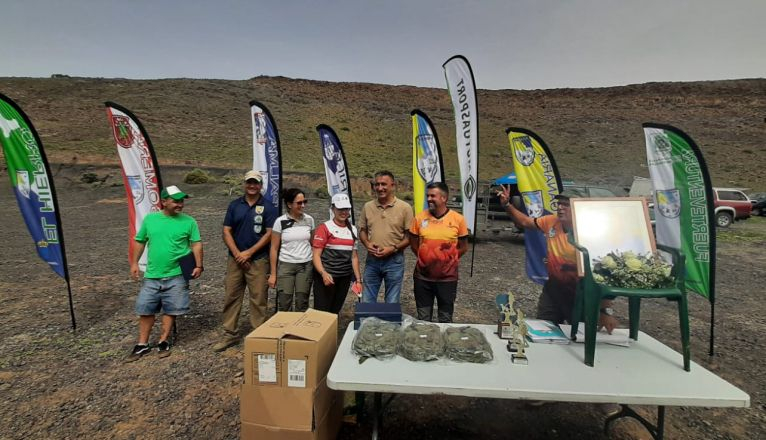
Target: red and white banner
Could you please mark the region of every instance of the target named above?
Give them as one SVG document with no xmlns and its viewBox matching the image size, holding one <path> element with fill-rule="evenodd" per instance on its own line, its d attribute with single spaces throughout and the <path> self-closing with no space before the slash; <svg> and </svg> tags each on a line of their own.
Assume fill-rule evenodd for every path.
<svg viewBox="0 0 766 440">
<path fill-rule="evenodd" d="M 116 144 L 121 163 L 123 179 L 128 199 L 129 227 L 128 226 L 129 242 L 128 250 L 129 261 L 132 261 L 132 248 L 131 244 L 145 217 L 151 212 L 161 210 L 160 194 L 162 187 L 161 177 L 156 157 L 149 137 L 138 119 L 127 109 L 112 102 L 105 103 L 108 118 Z M 140 270 L 145 271 L 148 251 L 143 253 L 139 263 Z"/>
</svg>

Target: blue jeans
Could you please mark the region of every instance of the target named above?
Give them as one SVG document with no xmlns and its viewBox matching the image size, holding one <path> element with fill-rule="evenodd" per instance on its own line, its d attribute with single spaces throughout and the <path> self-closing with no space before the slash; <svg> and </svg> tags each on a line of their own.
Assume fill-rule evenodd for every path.
<svg viewBox="0 0 766 440">
<path fill-rule="evenodd" d="M 398 252 L 386 259 L 379 259 L 368 255 L 363 275 L 363 289 L 362 302 L 377 302 L 378 290 L 385 279 L 385 303 L 399 303 L 404 273 L 404 252 Z"/>
<path fill-rule="evenodd" d="M 144 280 L 137 299 L 135 309 L 137 315 L 144 316 L 153 315 L 161 311 L 166 315 L 172 315 L 174 316 L 187 314 L 190 310 L 189 283 L 182 275 L 178 276 L 158 279 L 146 278 Z"/>
</svg>

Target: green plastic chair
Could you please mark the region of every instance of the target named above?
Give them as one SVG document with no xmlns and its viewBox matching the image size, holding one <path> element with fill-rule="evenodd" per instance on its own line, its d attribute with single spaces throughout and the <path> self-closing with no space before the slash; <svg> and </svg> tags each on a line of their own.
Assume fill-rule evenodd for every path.
<svg viewBox="0 0 766 440">
<path fill-rule="evenodd" d="M 584 276 L 578 283 L 570 337 L 574 339 L 578 330 L 579 322 L 583 321 L 585 325 L 585 365 L 594 366 L 596 339 L 600 309 L 600 304 L 603 299 L 612 299 L 618 296 L 627 297 L 629 304 L 629 318 L 630 338 L 637 341 L 639 324 L 641 298 L 664 298 L 678 303 L 678 310 L 682 342 L 683 366 L 684 370 L 690 371 L 690 334 L 688 316 L 688 309 L 685 285 L 685 256 L 678 250 L 674 248 L 657 244 L 657 248 L 671 254 L 673 265 L 671 275 L 675 280 L 675 287 L 659 289 L 630 289 L 613 287 L 597 283 L 593 277 L 588 249 L 572 241 L 573 246 L 583 253 L 584 269 Z"/>
</svg>

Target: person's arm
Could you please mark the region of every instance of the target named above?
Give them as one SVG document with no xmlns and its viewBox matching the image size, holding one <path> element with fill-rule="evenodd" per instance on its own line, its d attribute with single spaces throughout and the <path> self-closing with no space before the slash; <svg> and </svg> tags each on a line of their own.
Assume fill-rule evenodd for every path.
<svg viewBox="0 0 766 440">
<path fill-rule="evenodd" d="M 324 284 L 328 286 L 334 284 L 333 277 L 325 271 L 321 260 L 321 256 L 328 239 L 329 233 L 327 229 L 323 224 L 316 228 L 316 232 L 313 236 L 312 245 L 312 260 L 314 269 L 322 278 Z"/>
<path fill-rule="evenodd" d="M 234 257 L 236 259 L 238 259 L 240 252 L 235 243 L 232 233 L 232 226 L 223 226 L 222 236 L 223 240 L 228 249 Z"/>
<path fill-rule="evenodd" d="M 203 246 L 201 241 L 191 242 L 191 249 L 195 259 L 195 267 L 191 274 L 192 280 L 200 277 L 204 269 L 203 262 Z"/>
<path fill-rule="evenodd" d="M 410 206 L 407 203 L 407 211 L 404 216 L 403 222 L 403 226 L 404 230 L 403 237 L 395 246 L 395 251 L 393 252 L 403 251 L 410 246 L 411 241 L 410 236 L 409 229 L 412 224 L 413 220 L 413 214 Z"/>
<path fill-rule="evenodd" d="M 418 250 L 420 243 L 420 237 L 416 234 L 410 231 L 408 231 L 409 239 L 409 244 L 410 248 L 415 255 L 416 257 L 418 254 Z"/>
<path fill-rule="evenodd" d="M 144 251 L 146 244 L 142 242 L 134 241 L 132 243 L 133 250 L 132 255 L 132 259 L 130 263 L 130 268 L 131 276 L 134 280 L 138 280 L 140 273 L 139 266 L 139 262 L 140 258 Z"/>
<path fill-rule="evenodd" d="M 458 240 L 457 246 L 459 257 L 460 258 L 461 257 L 467 252 L 468 248 L 468 238 L 469 237 L 465 236 L 463 237 L 459 237 Z"/>
<path fill-rule="evenodd" d="M 330 274 L 325 271 L 321 261 L 321 255 L 324 248 L 313 247 L 312 250 L 312 257 L 314 269 L 320 274 L 325 285 L 330 285 L 334 284 L 333 278 Z"/>
<path fill-rule="evenodd" d="M 502 206 L 516 224 L 526 229 L 535 229 L 536 225 L 533 219 L 514 207 L 510 202 L 510 186 L 502 185 L 503 190 L 498 193 Z"/>
<path fill-rule="evenodd" d="M 357 283 L 362 284 L 362 279 L 360 269 L 359 261 L 358 257 L 358 253 L 356 249 L 354 249 L 352 253 L 352 266 L 353 270 L 356 280 Z"/>
<path fill-rule="evenodd" d="M 280 247 L 281 243 L 281 233 L 272 231 L 271 243 L 269 252 L 270 268 L 270 275 L 268 279 L 268 284 L 270 288 L 275 288 L 276 284 L 277 276 L 277 267 L 278 251 Z"/>
<path fill-rule="evenodd" d="M 376 255 L 381 258 L 386 258 L 391 255 L 401 250 L 405 249 L 410 245 L 410 241 L 409 232 L 405 230 L 404 238 L 394 245 L 383 248 L 377 248 L 378 253 L 377 251 Z"/>
<path fill-rule="evenodd" d="M 243 264 L 249 262 L 253 255 L 269 244 L 271 239 L 272 233 L 272 228 L 267 228 L 265 234 L 263 234 L 256 244 L 244 251 L 240 252 L 239 256 L 235 258 L 239 264 Z"/>
<path fill-rule="evenodd" d="M 369 253 L 376 255 L 378 254 L 378 251 L 374 244 L 369 240 L 368 224 L 365 209 L 367 205 L 362 208 L 361 216 L 359 217 L 357 226 L 358 232 L 358 236 L 359 240 Z"/>
<path fill-rule="evenodd" d="M 359 231 L 359 239 L 362 244 L 367 250 L 370 253 L 377 255 L 377 248 L 375 248 L 373 244 L 369 239 L 366 227 L 364 228 L 360 226 Z"/>
<path fill-rule="evenodd" d="M 608 334 L 612 334 L 612 331 L 616 328 L 619 323 L 615 316 L 608 315 L 604 313 L 600 313 L 599 316 L 598 329 L 606 328 Z M 603 299 L 600 304 L 600 309 L 610 308 L 612 307 L 613 301 L 609 299 Z"/>
</svg>

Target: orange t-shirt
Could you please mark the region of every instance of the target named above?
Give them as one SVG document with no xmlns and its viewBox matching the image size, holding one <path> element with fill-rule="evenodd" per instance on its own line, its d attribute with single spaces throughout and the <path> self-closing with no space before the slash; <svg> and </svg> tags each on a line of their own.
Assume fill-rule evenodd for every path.
<svg viewBox="0 0 766 440">
<path fill-rule="evenodd" d="M 418 256 L 414 276 L 420 279 L 428 281 L 458 281 L 458 264 L 459 260 L 458 239 L 469 236 L 465 219 L 462 215 L 452 210 L 448 210 L 442 217 L 436 218 L 426 209 L 413 218 L 409 233 L 419 236 L 420 241 L 418 249 Z"/>
<path fill-rule="evenodd" d="M 564 230 L 559 219 L 556 215 L 546 215 L 536 219 L 536 224 L 545 236 L 547 245 L 547 257 L 546 266 L 548 273 L 549 279 L 560 284 L 570 284 L 574 286 L 578 279 L 576 257 L 576 249 L 569 243 L 567 234 Z"/>
</svg>

